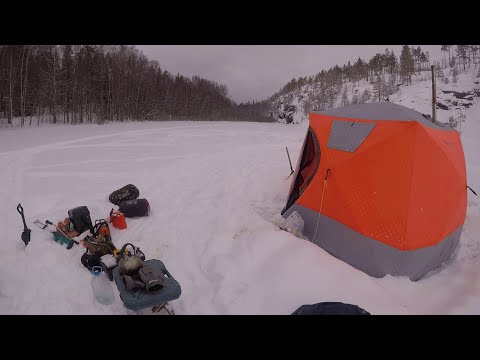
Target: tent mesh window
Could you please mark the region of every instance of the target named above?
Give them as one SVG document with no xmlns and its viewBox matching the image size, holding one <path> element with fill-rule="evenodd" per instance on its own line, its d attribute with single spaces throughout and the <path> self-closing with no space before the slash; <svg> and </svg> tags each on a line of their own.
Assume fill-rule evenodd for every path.
<svg viewBox="0 0 480 360">
<path fill-rule="evenodd" d="M 315 135 L 311 129 L 309 129 L 306 136 L 303 146 L 303 150 L 301 160 L 297 166 L 296 175 L 290 193 L 287 204 L 282 212 L 282 214 L 289 209 L 304 191 L 314 176 L 320 160 L 320 150 L 318 142 Z"/>
</svg>

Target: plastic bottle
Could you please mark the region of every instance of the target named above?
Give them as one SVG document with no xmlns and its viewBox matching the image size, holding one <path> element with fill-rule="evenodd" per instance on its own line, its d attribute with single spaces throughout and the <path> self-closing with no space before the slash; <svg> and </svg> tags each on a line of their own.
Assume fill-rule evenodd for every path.
<svg viewBox="0 0 480 360">
<path fill-rule="evenodd" d="M 111 305 L 114 301 L 114 294 L 112 286 L 109 280 L 106 276 L 102 274 L 102 270 L 103 270 L 101 266 L 94 266 L 92 269 L 92 274 L 93 276 L 91 280 L 91 286 L 95 297 L 98 302 L 104 305 Z"/>
</svg>

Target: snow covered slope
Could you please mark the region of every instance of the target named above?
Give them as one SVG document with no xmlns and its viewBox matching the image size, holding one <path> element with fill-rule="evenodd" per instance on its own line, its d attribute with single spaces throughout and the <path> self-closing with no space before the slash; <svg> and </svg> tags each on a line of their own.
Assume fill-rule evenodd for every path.
<svg viewBox="0 0 480 360">
<path fill-rule="evenodd" d="M 456 83 L 454 83 L 451 68 L 441 69 L 441 76 L 437 76 L 437 120 L 448 124 L 451 116 L 456 121 L 459 131 L 461 124 L 460 119 L 464 118 L 465 112 L 480 95 L 480 77 L 477 77 L 478 69 L 473 66 L 466 69 L 466 73 L 460 73 Z M 432 115 L 432 94 L 431 71 L 423 71 L 412 77 L 412 84 L 401 85 L 397 83 L 393 94 L 381 97 L 383 102 L 388 97 L 389 101 L 409 107 L 425 114 Z M 298 89 L 281 96 L 273 102 L 272 106 L 274 114 L 280 123 L 291 122 L 295 124 L 308 120 L 308 112 L 305 103 L 312 100 L 320 90 L 316 84 L 307 84 Z M 354 83 L 348 82 L 343 85 L 342 89 L 338 89 L 335 101 L 332 103 L 332 107 L 338 107 L 342 105 L 342 95 L 346 88 L 347 100 L 350 104 L 355 96 L 361 99 L 366 90 L 369 94 L 367 102 L 373 102 L 378 101 L 375 95 L 374 84 L 362 80 Z M 388 83 L 390 75 L 386 74 L 386 82 Z M 329 104 L 325 104 L 326 108 L 330 108 Z"/>
</svg>

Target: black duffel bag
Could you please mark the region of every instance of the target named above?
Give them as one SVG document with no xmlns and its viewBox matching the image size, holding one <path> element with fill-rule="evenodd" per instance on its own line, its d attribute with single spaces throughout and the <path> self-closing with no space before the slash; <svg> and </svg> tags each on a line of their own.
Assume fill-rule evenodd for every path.
<svg viewBox="0 0 480 360">
<path fill-rule="evenodd" d="M 139 196 L 139 190 L 136 186 L 132 184 L 128 184 L 121 188 L 117 190 L 116 190 L 109 195 L 109 201 L 118 206 L 122 201 L 133 200 L 138 198 Z"/>
<path fill-rule="evenodd" d="M 119 211 L 125 215 L 125 217 L 140 217 L 147 216 L 150 211 L 150 207 L 148 201 L 145 199 L 136 199 L 132 200 L 124 201 L 119 204 Z"/>
</svg>

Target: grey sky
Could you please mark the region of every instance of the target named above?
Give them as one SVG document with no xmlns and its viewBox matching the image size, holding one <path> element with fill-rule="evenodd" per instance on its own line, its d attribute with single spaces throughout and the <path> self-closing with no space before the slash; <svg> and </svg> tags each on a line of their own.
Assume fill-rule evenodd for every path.
<svg viewBox="0 0 480 360">
<path fill-rule="evenodd" d="M 293 78 L 312 75 L 337 64 L 341 66 L 349 61 L 354 62 L 359 57 L 367 61 L 378 52 L 383 52 L 386 48 L 393 49 L 396 56 L 400 55 L 401 45 L 137 45 L 138 49 L 142 51 L 148 58 L 157 60 L 163 70 L 167 70 L 174 75 L 178 73 L 189 77 L 196 75 L 228 86 L 230 97 L 237 102 L 255 101 L 266 99 Z M 431 59 L 441 57 L 440 45 L 421 45 L 422 50 L 429 52 Z"/>
</svg>

